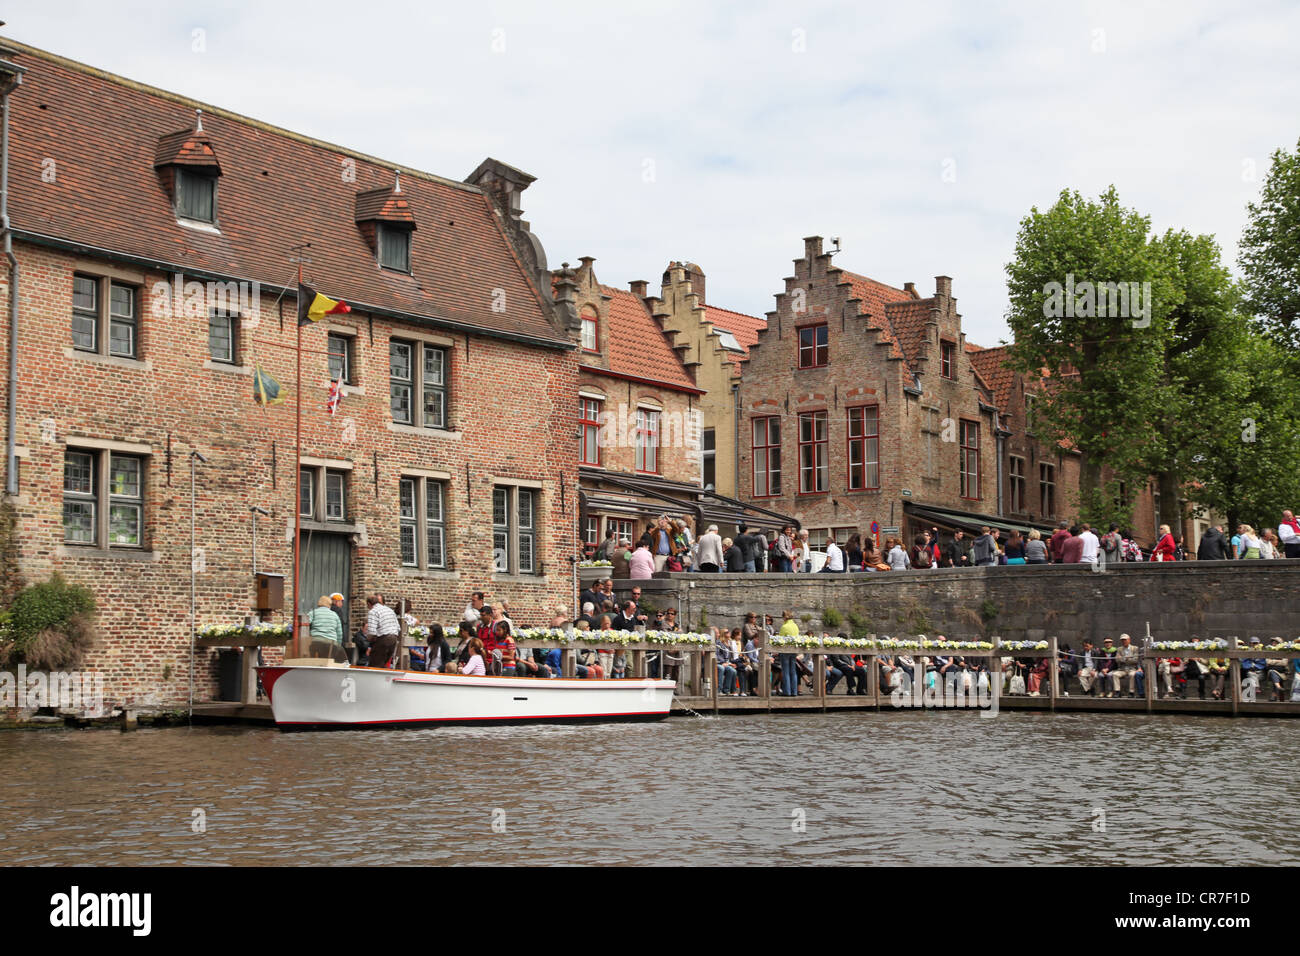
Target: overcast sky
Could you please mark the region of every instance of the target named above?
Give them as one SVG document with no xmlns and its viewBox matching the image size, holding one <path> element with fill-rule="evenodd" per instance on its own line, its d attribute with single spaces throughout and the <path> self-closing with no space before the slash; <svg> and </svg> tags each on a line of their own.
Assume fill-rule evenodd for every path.
<svg viewBox="0 0 1300 956">
<path fill-rule="evenodd" d="M 694 260 L 704 267 L 710 304 L 761 315 L 770 309 L 807 234 L 841 238 L 840 266 L 898 286 L 909 279 L 929 295 L 935 274 L 951 275 L 969 339 L 989 346 L 1005 336 L 1005 274 L 1021 217 L 1068 186 L 1093 196 L 1114 182 L 1123 202 L 1153 216 L 1153 226 L 1216 234 L 1229 261 L 1271 152 L 1300 139 L 1300 4 L 1282 2 L 1221 3 L 903 4 L 566 3 L 310 2 L 147 3 L 20 0 L 7 4 L 4 34 L 110 71 L 399 163 L 461 180 L 487 155 L 538 176 L 522 201 L 553 266 L 591 254 L 600 280 L 617 286 L 644 277 L 655 288 L 669 259 Z"/>
</svg>

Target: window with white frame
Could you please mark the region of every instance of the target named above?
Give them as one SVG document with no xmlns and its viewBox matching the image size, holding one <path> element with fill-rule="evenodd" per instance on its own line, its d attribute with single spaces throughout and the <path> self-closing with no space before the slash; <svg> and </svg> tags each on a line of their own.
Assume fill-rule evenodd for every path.
<svg viewBox="0 0 1300 956">
<path fill-rule="evenodd" d="M 636 437 L 635 468 L 639 473 L 658 474 L 659 426 L 661 414 L 658 410 L 639 406 L 636 411 Z"/>
<path fill-rule="evenodd" d="M 579 421 L 580 439 L 580 464 L 599 466 L 601 462 L 601 429 L 600 418 L 603 402 L 597 398 L 580 397 L 580 417 Z"/>
</svg>

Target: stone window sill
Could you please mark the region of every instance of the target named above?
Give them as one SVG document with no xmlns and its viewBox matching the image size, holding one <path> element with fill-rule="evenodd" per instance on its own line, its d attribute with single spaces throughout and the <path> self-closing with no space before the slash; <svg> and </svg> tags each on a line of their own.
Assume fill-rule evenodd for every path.
<svg viewBox="0 0 1300 956">
<path fill-rule="evenodd" d="M 460 581 L 460 575 L 458 571 L 436 570 L 430 570 L 407 567 L 401 567 L 399 576 L 410 578 L 432 580 Z"/>
<path fill-rule="evenodd" d="M 116 560 L 152 562 L 157 562 L 161 560 L 161 553 L 157 551 L 131 548 L 104 548 L 92 546 L 81 546 L 64 544 L 58 546 L 56 550 L 56 556 L 62 558 L 81 558 L 103 560 Z"/>
<path fill-rule="evenodd" d="M 540 585 L 545 585 L 550 583 L 549 578 L 543 575 L 492 573 L 491 580 L 495 583 L 506 583 Z"/>
<path fill-rule="evenodd" d="M 387 425 L 388 430 L 394 433 L 449 440 L 461 440 L 463 432 L 443 429 L 421 427 L 397 423 L 389 421 Z"/>
<path fill-rule="evenodd" d="M 240 375 L 251 376 L 253 372 L 251 366 L 236 365 L 229 363 L 208 360 L 203 363 L 203 368 L 207 370 Z"/>
<path fill-rule="evenodd" d="M 152 370 L 152 366 L 149 361 L 129 358 L 101 353 L 93 353 L 68 347 L 63 350 L 64 356 L 71 359 L 92 363 L 148 372 Z"/>
</svg>

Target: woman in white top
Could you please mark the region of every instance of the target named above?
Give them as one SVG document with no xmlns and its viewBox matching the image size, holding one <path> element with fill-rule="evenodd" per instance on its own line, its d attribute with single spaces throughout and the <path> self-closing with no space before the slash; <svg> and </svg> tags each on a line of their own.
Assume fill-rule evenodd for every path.
<svg viewBox="0 0 1300 956">
<path fill-rule="evenodd" d="M 904 570 L 910 568 L 910 560 L 900 540 L 890 538 L 887 543 L 892 542 L 892 547 L 887 551 L 886 560 L 892 570 Z"/>
<path fill-rule="evenodd" d="M 469 644 L 470 657 L 460 673 L 464 675 L 473 675 L 486 676 L 486 671 L 484 661 L 484 645 L 478 637 L 473 637 Z"/>
</svg>

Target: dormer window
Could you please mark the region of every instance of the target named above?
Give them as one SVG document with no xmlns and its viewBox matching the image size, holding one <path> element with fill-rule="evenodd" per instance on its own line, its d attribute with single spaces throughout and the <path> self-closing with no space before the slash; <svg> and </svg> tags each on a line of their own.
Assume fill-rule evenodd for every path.
<svg viewBox="0 0 1300 956">
<path fill-rule="evenodd" d="M 355 200 L 355 217 L 359 230 L 374 254 L 380 268 L 408 274 L 412 273 L 412 234 L 417 227 L 411 208 L 402 190 L 399 176 L 395 172 L 393 186 L 369 190 L 358 193 Z"/>
<path fill-rule="evenodd" d="M 174 213 L 179 223 L 210 230 L 217 226 L 217 181 L 222 173 L 212 142 L 202 125 L 201 111 L 197 112 L 195 128 L 160 137 L 155 156 L 155 164 L 163 189 L 171 199 Z"/>
<path fill-rule="evenodd" d="M 411 272 L 410 265 L 410 251 L 411 229 L 389 224 L 379 223 L 377 227 L 379 264 L 384 268 L 407 273 Z"/>
<path fill-rule="evenodd" d="M 176 213 L 179 218 L 205 223 L 216 223 L 215 209 L 216 177 L 200 172 L 177 167 L 175 175 L 176 179 Z"/>
</svg>

